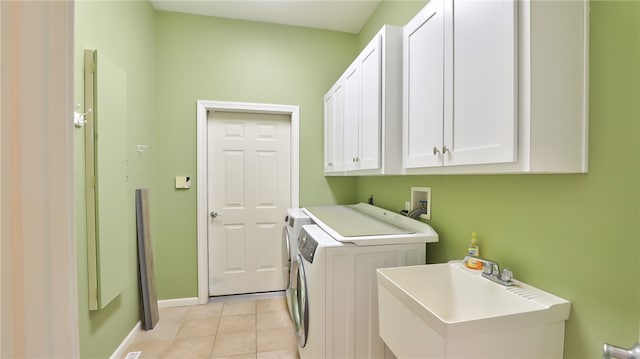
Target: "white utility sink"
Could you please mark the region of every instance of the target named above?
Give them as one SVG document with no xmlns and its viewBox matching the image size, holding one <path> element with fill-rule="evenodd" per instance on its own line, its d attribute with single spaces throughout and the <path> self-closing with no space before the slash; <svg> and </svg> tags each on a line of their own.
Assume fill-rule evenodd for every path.
<svg viewBox="0 0 640 359">
<path fill-rule="evenodd" d="M 507 287 L 491 281 L 481 276 L 481 271 L 468 269 L 460 261 L 452 263 L 377 269 L 380 336 L 398 358 L 563 358 L 564 323 L 569 317 L 571 302 L 516 280 L 515 286 Z"/>
</svg>

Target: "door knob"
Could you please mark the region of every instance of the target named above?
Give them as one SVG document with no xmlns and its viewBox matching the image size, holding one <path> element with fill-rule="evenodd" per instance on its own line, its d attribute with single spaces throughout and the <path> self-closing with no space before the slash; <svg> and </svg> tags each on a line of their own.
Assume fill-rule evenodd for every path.
<svg viewBox="0 0 640 359">
<path fill-rule="evenodd" d="M 433 155 L 437 155 L 440 151 L 435 145 L 433 148 Z"/>
<path fill-rule="evenodd" d="M 218 215 L 218 213 L 216 212 L 211 212 L 210 215 L 211 218 L 216 218 Z"/>
<path fill-rule="evenodd" d="M 603 350 L 603 359 L 610 359 L 614 358 L 627 359 L 635 359 L 640 358 L 640 343 L 636 343 L 634 346 L 629 349 L 623 348 L 618 347 L 610 344 L 605 344 Z"/>
</svg>

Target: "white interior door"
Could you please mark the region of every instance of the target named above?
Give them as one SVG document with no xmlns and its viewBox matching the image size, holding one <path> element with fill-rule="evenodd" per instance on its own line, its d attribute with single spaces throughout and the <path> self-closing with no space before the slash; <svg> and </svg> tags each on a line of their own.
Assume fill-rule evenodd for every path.
<svg viewBox="0 0 640 359">
<path fill-rule="evenodd" d="M 283 266 L 281 244 L 281 222 L 291 201 L 291 118 L 287 115 L 211 111 L 208 116 L 208 208 L 210 213 L 208 231 L 209 271 L 209 295 L 221 295 L 284 290 L 283 271 L 289 270 Z"/>
</svg>

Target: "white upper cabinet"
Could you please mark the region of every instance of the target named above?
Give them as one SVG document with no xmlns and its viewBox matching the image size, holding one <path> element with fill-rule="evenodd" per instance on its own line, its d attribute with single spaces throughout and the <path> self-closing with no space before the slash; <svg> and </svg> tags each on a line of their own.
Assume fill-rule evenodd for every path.
<svg viewBox="0 0 640 359">
<path fill-rule="evenodd" d="M 357 155 L 357 165 L 355 169 L 375 169 L 380 168 L 381 150 L 381 132 L 382 118 L 381 114 L 382 104 L 382 58 L 381 54 L 382 36 L 376 36 L 372 42 L 364 49 L 360 59 L 361 79 L 361 103 L 360 101 L 361 113 L 359 127 L 359 151 Z M 396 119 L 400 125 L 401 119 L 399 115 Z"/>
<path fill-rule="evenodd" d="M 587 171 L 587 107 L 588 3 L 584 1 L 431 0 L 404 28 L 403 43 L 403 173 L 413 174 L 476 173 L 555 173 Z"/>
<path fill-rule="evenodd" d="M 358 63 L 350 66 L 347 70 L 344 77 L 345 95 L 345 108 L 344 135 L 343 140 L 344 142 L 345 170 L 352 170 L 356 169 L 356 165 L 358 158 L 361 145 L 360 140 L 361 110 L 361 84 L 362 72 Z"/>
<path fill-rule="evenodd" d="M 514 1 L 432 0 L 419 14 L 406 25 L 404 37 L 404 76 L 405 90 L 404 113 L 404 168 L 411 168 L 508 162 L 516 161 L 517 127 L 516 66 L 516 14 Z"/>
<path fill-rule="evenodd" d="M 405 26 L 403 40 L 403 83 L 403 160 L 405 168 L 414 168 L 438 166 L 442 164 L 440 152 L 443 147 L 444 95 L 444 9 L 442 0 L 431 0 L 422 11 Z"/>
<path fill-rule="evenodd" d="M 445 39 L 453 39 L 446 42 L 445 59 L 451 59 L 445 67 L 445 109 L 443 159 L 445 165 L 460 165 L 509 162 L 516 162 L 517 126 L 517 72 L 516 22 L 517 18 L 515 2 L 502 0 L 498 1 L 456 0 L 446 2 L 447 9 L 451 8 L 453 16 L 445 17 Z"/>
<path fill-rule="evenodd" d="M 335 86 L 331 88 L 324 98 L 324 102 L 325 126 L 324 131 L 325 135 L 324 140 L 324 151 L 325 165 L 324 169 L 325 173 L 330 173 L 334 172 L 339 173 L 344 171 L 343 127 L 344 109 L 344 86 L 342 82 L 338 82 Z"/>
<path fill-rule="evenodd" d="M 325 96 L 325 175 L 401 174 L 401 87 L 402 83 L 401 70 L 402 62 L 401 57 L 402 27 L 385 25 L 374 37 Z M 341 87 L 342 105 L 342 128 L 337 128 L 340 124 L 335 120 L 338 100 L 334 89 Z M 343 149 L 343 167 L 336 166 L 339 147 Z M 333 130 L 327 130 L 331 127 L 330 123 L 334 123 Z"/>
</svg>

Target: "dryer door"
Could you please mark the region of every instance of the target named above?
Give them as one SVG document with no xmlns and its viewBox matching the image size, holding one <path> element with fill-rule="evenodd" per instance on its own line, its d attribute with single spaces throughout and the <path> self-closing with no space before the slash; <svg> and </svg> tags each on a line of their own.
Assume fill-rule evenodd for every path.
<svg viewBox="0 0 640 359">
<path fill-rule="evenodd" d="M 291 258 L 291 242 L 290 244 L 291 236 L 291 231 L 289 227 L 285 225 L 282 231 L 282 260 L 283 268 L 286 268 L 286 270 L 283 270 L 285 286 L 287 290 L 290 288 L 290 279 L 291 275 L 290 275 L 292 263 L 293 258 Z"/>
<path fill-rule="evenodd" d="M 309 320 L 307 286 L 304 264 L 305 263 L 303 258 L 299 253 L 292 265 L 291 274 L 291 301 L 293 316 L 294 327 L 299 347 L 304 348 L 306 344 L 309 325 Z"/>
<path fill-rule="evenodd" d="M 291 237 L 292 231 L 289 226 L 284 226 L 282 236 L 282 248 L 283 266 L 283 270 L 287 305 L 290 317 L 293 321 L 293 314 L 292 299 L 293 301 L 291 286 L 291 270 L 296 258 L 292 258 L 291 247 Z"/>
</svg>

